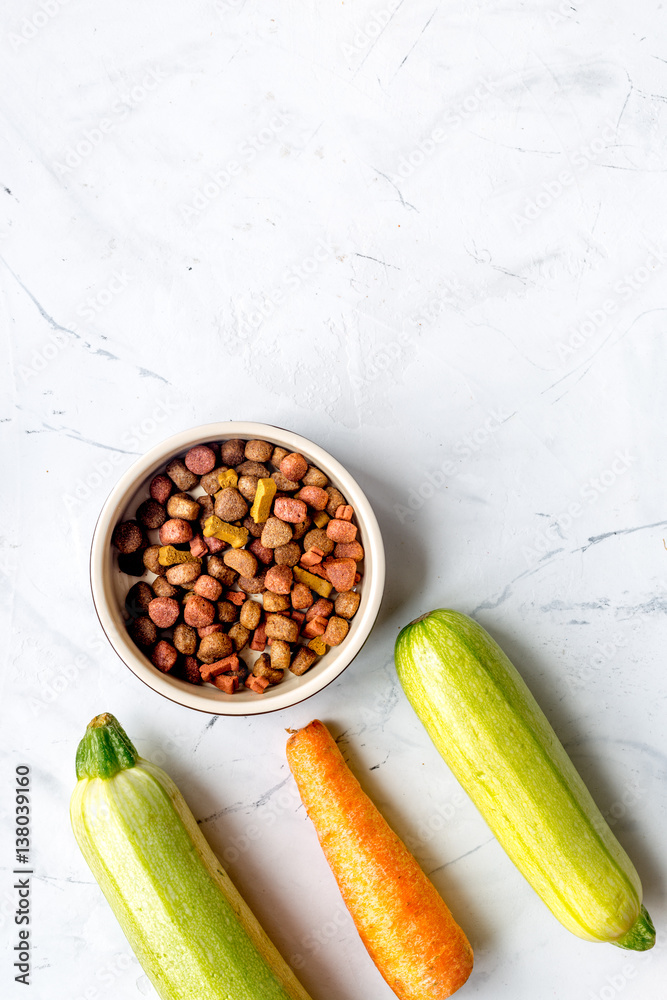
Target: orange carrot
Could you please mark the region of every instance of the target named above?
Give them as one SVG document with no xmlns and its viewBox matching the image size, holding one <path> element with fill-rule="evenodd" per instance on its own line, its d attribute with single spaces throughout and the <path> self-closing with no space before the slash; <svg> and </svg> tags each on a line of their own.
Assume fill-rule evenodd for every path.
<svg viewBox="0 0 667 1000">
<path fill-rule="evenodd" d="M 389 826 L 352 775 L 328 729 L 317 719 L 304 728 L 293 732 L 287 743 L 287 757 L 303 802 L 317 832 L 320 843 L 363 942 L 375 964 L 399 1000 L 446 1000 L 466 982 L 472 969 L 473 955 L 469 942 L 443 900 L 401 840 Z"/>
</svg>

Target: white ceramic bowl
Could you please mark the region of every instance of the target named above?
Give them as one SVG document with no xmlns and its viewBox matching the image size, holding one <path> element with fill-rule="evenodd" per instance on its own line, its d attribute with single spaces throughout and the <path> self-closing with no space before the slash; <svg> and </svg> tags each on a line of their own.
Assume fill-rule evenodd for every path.
<svg viewBox="0 0 667 1000">
<path fill-rule="evenodd" d="M 385 577 L 385 556 L 380 530 L 371 506 L 358 484 L 339 462 L 317 445 L 295 433 L 267 424 L 244 422 L 221 422 L 196 427 L 173 436 L 153 448 L 126 471 L 114 488 L 103 506 L 92 539 L 90 570 L 93 601 L 102 627 L 113 648 L 133 673 L 154 691 L 179 704 L 211 714 L 230 715 L 250 715 L 286 709 L 317 693 L 333 681 L 355 657 L 368 637 L 380 609 Z M 154 475 L 163 471 L 170 460 L 198 444 L 231 438 L 267 440 L 292 452 L 300 452 L 314 465 L 322 470 L 354 508 L 365 555 L 360 586 L 361 601 L 346 638 L 338 647 L 332 647 L 303 675 L 298 677 L 287 671 L 283 681 L 260 695 L 244 688 L 229 696 L 210 685 L 195 685 L 160 672 L 131 640 L 126 630 L 124 604 L 126 592 L 138 580 L 119 571 L 116 551 L 110 541 L 116 523 L 134 517 L 137 506 L 149 496 L 149 484 Z"/>
</svg>

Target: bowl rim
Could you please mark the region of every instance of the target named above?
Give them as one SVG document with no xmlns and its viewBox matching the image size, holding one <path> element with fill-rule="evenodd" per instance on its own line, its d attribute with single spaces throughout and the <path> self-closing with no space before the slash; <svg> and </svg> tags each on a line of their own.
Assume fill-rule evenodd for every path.
<svg viewBox="0 0 667 1000">
<path fill-rule="evenodd" d="M 336 680 L 358 654 L 370 635 L 380 610 L 385 580 L 385 557 L 382 537 L 375 513 L 359 484 L 338 460 L 308 438 L 277 425 L 250 421 L 224 421 L 199 425 L 177 433 L 160 441 L 129 466 L 114 485 L 100 511 L 92 533 L 89 564 L 91 594 L 96 615 L 111 647 L 128 669 L 150 689 L 178 705 L 207 714 L 242 717 L 281 711 L 299 704 L 318 693 Z M 111 585 L 106 579 L 105 565 L 111 551 L 111 534 L 119 517 L 143 482 L 160 470 L 171 458 L 197 444 L 236 437 L 246 439 L 261 439 L 305 453 L 312 463 L 336 480 L 347 500 L 353 505 L 363 531 L 366 567 L 362 594 L 367 600 L 360 617 L 355 616 L 355 631 L 341 646 L 329 649 L 326 655 L 334 657 L 320 674 L 302 674 L 300 686 L 283 692 L 277 686 L 272 694 L 251 701 L 220 693 L 214 697 L 202 697 L 197 686 L 161 673 L 148 662 L 143 662 L 143 654 L 136 650 L 124 627 L 121 632 L 109 606 Z"/>
</svg>

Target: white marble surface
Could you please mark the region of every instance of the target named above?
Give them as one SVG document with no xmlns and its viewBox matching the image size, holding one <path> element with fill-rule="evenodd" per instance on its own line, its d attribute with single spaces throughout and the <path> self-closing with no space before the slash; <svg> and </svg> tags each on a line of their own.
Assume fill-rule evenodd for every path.
<svg viewBox="0 0 667 1000">
<path fill-rule="evenodd" d="M 75 747 L 91 715 L 108 709 L 118 715 L 144 755 L 162 763 L 175 778 L 234 879 L 316 1000 L 390 999 L 358 939 L 295 795 L 284 759 L 285 730 L 320 716 L 343 738 L 351 765 L 397 831 L 409 841 L 475 945 L 476 967 L 461 996 L 486 1000 L 659 1000 L 664 996 L 666 903 L 665 613 L 667 606 L 665 411 L 667 38 L 662 5 L 653 0 L 385 2 L 277 5 L 249 0 L 96 4 L 7 0 L 0 39 L 3 133 L 0 175 L 4 466 L 2 734 L 2 997 L 27 995 L 12 979 L 12 775 L 22 761 L 33 768 L 33 997 L 42 1000 L 125 1000 L 154 995 L 78 852 L 67 823 Z M 101 635 L 89 597 L 87 559 L 97 511 L 120 472 L 148 447 L 181 428 L 229 417 L 272 421 L 313 438 L 350 467 L 376 507 L 389 555 L 386 597 L 372 640 L 335 684 L 299 709 L 251 720 L 209 719 L 156 698 L 118 662 Z M 511 865 L 434 750 L 396 683 L 391 652 L 398 629 L 419 612 L 444 604 L 474 614 L 514 658 L 639 870 L 661 945 L 645 956 L 579 941 L 560 926 Z"/>
</svg>

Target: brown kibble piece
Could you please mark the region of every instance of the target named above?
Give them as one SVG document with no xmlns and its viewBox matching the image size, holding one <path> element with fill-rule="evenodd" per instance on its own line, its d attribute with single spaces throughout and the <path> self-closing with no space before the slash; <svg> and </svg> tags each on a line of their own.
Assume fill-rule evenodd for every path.
<svg viewBox="0 0 667 1000">
<path fill-rule="evenodd" d="M 223 632 L 216 632 L 206 635 L 201 640 L 197 652 L 197 657 L 202 663 L 211 664 L 228 656 L 233 652 L 233 644 L 231 638 Z"/>
<path fill-rule="evenodd" d="M 334 559 L 329 557 L 322 564 L 326 574 L 326 578 L 330 581 L 336 591 L 342 593 L 351 590 L 355 583 L 356 571 L 356 564 L 355 560 L 346 558 L 342 559 Z"/>
<path fill-rule="evenodd" d="M 258 477 L 252 476 L 241 476 L 238 480 L 237 489 L 248 503 L 252 503 L 254 501 L 259 481 Z"/>
<path fill-rule="evenodd" d="M 274 467 L 279 468 L 281 462 L 287 455 L 289 453 L 288 450 L 279 446 L 275 446 L 273 450 L 270 461 Z"/>
<path fill-rule="evenodd" d="M 271 479 L 275 482 L 277 489 L 283 492 L 295 492 L 300 486 L 300 482 L 288 479 L 281 471 L 276 471 L 271 474 Z"/>
<path fill-rule="evenodd" d="M 311 527 L 312 523 L 310 516 L 307 516 L 303 521 L 298 523 L 293 526 L 293 540 L 295 541 L 300 539 L 305 536 Z"/>
<path fill-rule="evenodd" d="M 227 466 L 222 465 L 215 468 L 201 478 L 200 485 L 209 496 L 219 492 L 220 486 L 218 479 L 218 473 L 227 471 Z"/>
<path fill-rule="evenodd" d="M 197 485 L 199 481 L 199 477 L 189 470 L 183 461 L 179 459 L 173 459 L 167 466 L 165 471 L 169 477 L 175 484 L 179 491 L 188 491 Z"/>
<path fill-rule="evenodd" d="M 166 574 L 166 578 L 172 586 L 188 587 L 196 581 L 201 572 L 201 565 L 197 562 L 187 562 L 168 567 Z"/>
<path fill-rule="evenodd" d="M 275 670 L 284 670 L 288 668 L 291 660 L 292 651 L 287 641 L 276 639 L 272 643 L 270 649 L 270 656 L 271 668 Z"/>
<path fill-rule="evenodd" d="M 150 603 L 148 607 L 148 615 L 158 628 L 163 629 L 170 628 L 178 620 L 180 613 L 180 605 L 174 598 L 164 597 L 156 597 Z"/>
<path fill-rule="evenodd" d="M 297 622 L 281 614 L 268 614 L 266 618 L 266 632 L 267 638 L 283 640 L 287 642 L 297 642 L 299 631 L 299 626 Z"/>
<path fill-rule="evenodd" d="M 142 526 L 149 530 L 154 530 L 159 528 L 167 519 L 167 513 L 164 506 L 151 498 L 144 501 L 137 509 L 136 515 L 137 519 Z"/>
<path fill-rule="evenodd" d="M 290 599 L 285 595 L 279 594 L 266 591 L 263 597 L 263 604 L 265 612 L 277 613 L 283 611 L 288 610 L 290 606 Z"/>
<path fill-rule="evenodd" d="M 221 443 L 221 461 L 228 466 L 236 466 L 244 461 L 245 447 L 245 441 L 238 439 L 231 439 Z"/>
<path fill-rule="evenodd" d="M 160 640 L 152 651 L 151 658 L 152 663 L 160 670 L 165 673 L 170 672 L 175 666 L 178 659 L 178 654 L 175 648 L 165 640 Z"/>
<path fill-rule="evenodd" d="M 215 497 L 215 515 L 225 522 L 231 522 L 242 519 L 247 515 L 249 507 L 246 501 L 237 488 L 232 487 L 228 487 L 219 491 Z"/>
<path fill-rule="evenodd" d="M 336 616 L 346 619 L 351 619 L 358 609 L 360 602 L 360 594 L 353 591 L 346 591 L 337 595 L 334 606 Z"/>
<path fill-rule="evenodd" d="M 272 684 L 280 682 L 283 677 L 283 670 L 272 667 L 271 660 L 268 654 L 262 653 L 256 660 L 252 668 L 253 676 L 266 678 Z"/>
<path fill-rule="evenodd" d="M 306 473 L 308 469 L 308 464 L 304 456 L 299 453 L 290 453 L 280 462 L 280 471 L 289 479 L 293 481 L 300 481 Z"/>
<path fill-rule="evenodd" d="M 220 581 L 211 576 L 205 574 L 199 576 L 194 585 L 194 592 L 200 596 L 212 601 L 217 601 L 221 595 L 223 587 Z"/>
<path fill-rule="evenodd" d="M 341 643 L 346 636 L 349 630 L 349 622 L 343 618 L 336 616 L 332 616 L 328 621 L 327 626 L 322 638 L 325 643 L 330 646 L 335 646 Z"/>
<path fill-rule="evenodd" d="M 246 459 L 262 463 L 269 461 L 272 455 L 274 449 L 273 445 L 266 441 L 253 439 L 248 441 L 245 446 L 244 454 Z"/>
<path fill-rule="evenodd" d="M 255 521 L 250 515 L 244 519 L 242 523 L 252 537 L 256 539 L 260 538 L 264 525 Z"/>
<path fill-rule="evenodd" d="M 166 577 L 158 577 L 153 581 L 152 586 L 153 591 L 156 597 L 175 597 L 178 593 L 178 588 L 169 583 Z"/>
<path fill-rule="evenodd" d="M 277 565 L 283 565 L 292 567 L 297 564 L 301 555 L 301 551 L 300 546 L 293 540 L 285 544 L 277 547 L 273 551 L 273 556 Z"/>
<path fill-rule="evenodd" d="M 244 461 L 235 467 L 239 476 L 253 476 L 259 478 L 269 478 L 270 475 L 269 470 L 264 464 L 254 461 Z"/>
<path fill-rule="evenodd" d="M 166 572 L 166 568 L 159 563 L 159 555 L 160 545 L 152 545 L 143 550 L 142 557 L 143 564 L 146 569 L 158 576 L 164 576 Z"/>
<path fill-rule="evenodd" d="M 203 514 L 199 503 L 186 493 L 175 493 L 167 500 L 167 513 L 170 518 L 182 519 L 189 521 L 197 520 Z"/>
<path fill-rule="evenodd" d="M 216 555 L 210 555 L 207 560 L 206 567 L 208 575 L 212 576 L 219 580 L 224 587 L 231 587 L 234 583 L 238 576 L 237 572 L 223 562 L 223 557 Z"/>
<path fill-rule="evenodd" d="M 150 603 L 155 596 L 151 587 L 146 581 L 139 581 L 130 588 L 126 596 L 125 603 L 125 608 L 131 617 L 136 617 L 141 614 L 146 614 Z"/>
<path fill-rule="evenodd" d="M 189 542 L 193 536 L 193 532 L 191 524 L 187 521 L 182 519 L 170 519 L 165 522 L 159 530 L 159 538 L 162 545 L 174 545 L 183 544 Z"/>
<path fill-rule="evenodd" d="M 329 502 L 326 508 L 326 513 L 330 515 L 333 518 L 338 507 L 346 504 L 345 496 L 336 488 L 332 486 L 328 486 L 324 488 L 329 497 Z"/>
<path fill-rule="evenodd" d="M 187 468 L 197 476 L 201 476 L 211 472 L 214 468 L 216 463 L 216 455 L 214 450 L 205 444 L 192 447 L 187 453 L 184 461 Z"/>
<path fill-rule="evenodd" d="M 304 486 L 313 486 L 323 488 L 328 485 L 328 478 L 321 470 L 313 466 L 309 466 L 307 472 L 302 478 L 302 482 Z"/>
<path fill-rule="evenodd" d="M 246 646 L 250 638 L 250 630 L 239 622 L 234 623 L 229 629 L 228 634 L 229 639 L 233 642 L 235 651 L 238 652 Z"/>
<path fill-rule="evenodd" d="M 302 583 L 296 583 L 291 592 L 291 600 L 292 606 L 296 609 L 308 609 L 313 603 L 313 597 L 312 592 L 308 586 Z"/>
<path fill-rule="evenodd" d="M 220 622 L 229 623 L 236 621 L 239 613 L 237 606 L 228 600 L 224 600 L 217 603 L 217 616 Z"/>
<path fill-rule="evenodd" d="M 265 582 L 266 589 L 274 593 L 281 594 L 289 594 L 292 586 L 293 578 L 292 570 L 289 566 L 283 565 L 276 565 L 271 567 L 266 571 Z"/>
<path fill-rule="evenodd" d="M 130 636 L 137 646 L 144 648 L 152 646 L 157 641 L 157 628 L 155 624 L 148 616 L 144 615 L 136 618 L 129 623 L 128 630 Z"/>
<path fill-rule="evenodd" d="M 193 627 L 181 622 L 175 626 L 173 633 L 173 643 L 175 647 L 179 652 L 188 656 L 194 656 L 197 648 L 198 638 L 197 631 Z"/>
<path fill-rule="evenodd" d="M 140 577 L 144 576 L 144 570 L 142 556 L 142 550 L 140 549 L 132 553 L 118 553 L 117 559 L 119 571 L 129 576 Z"/>
<path fill-rule="evenodd" d="M 289 523 L 298 523 L 304 521 L 307 515 L 307 507 L 304 501 L 293 498 L 283 497 L 279 497 L 274 502 L 274 512 L 275 516 Z"/>
<path fill-rule="evenodd" d="M 188 655 L 184 657 L 183 666 L 183 671 L 185 679 L 189 682 L 195 684 L 201 684 L 202 680 L 198 662 L 194 656 Z"/>
<path fill-rule="evenodd" d="M 261 570 L 252 577 L 240 576 L 237 581 L 239 586 L 245 593 L 254 595 L 261 594 L 265 591 L 265 570 Z"/>
<path fill-rule="evenodd" d="M 307 533 L 303 542 L 304 552 L 314 548 L 319 548 L 325 555 L 330 555 L 334 548 L 334 540 L 329 537 L 325 529 L 315 528 Z"/>
<path fill-rule="evenodd" d="M 292 539 L 292 529 L 290 525 L 284 522 L 275 516 L 271 516 L 267 520 L 264 525 L 261 536 L 261 541 L 262 545 L 268 548 L 274 549 L 287 543 Z"/>
<path fill-rule="evenodd" d="M 163 474 L 158 474 L 152 480 L 149 489 L 150 494 L 153 500 L 157 501 L 159 504 L 164 505 L 171 494 L 173 490 L 173 484 L 171 479 L 167 476 Z"/>
<path fill-rule="evenodd" d="M 251 631 L 257 628 L 261 619 L 262 613 L 262 607 L 258 602 L 248 598 L 241 607 L 240 611 L 239 620 L 243 626 Z"/>
<path fill-rule="evenodd" d="M 248 549 L 230 549 L 225 552 L 222 558 L 226 565 L 244 577 L 253 577 L 257 571 L 257 559 Z"/>
<path fill-rule="evenodd" d="M 304 646 L 300 646 L 294 658 L 291 663 L 289 668 L 291 672 L 298 676 L 302 675 L 310 668 L 317 657 L 315 651 Z"/>
<path fill-rule="evenodd" d="M 186 623 L 197 628 L 208 625 L 213 623 L 216 609 L 214 604 L 206 599 L 193 593 L 188 599 L 184 607 L 183 617 Z"/>
<path fill-rule="evenodd" d="M 117 525 L 112 536 L 112 542 L 121 554 L 130 554 L 139 550 L 145 542 L 144 533 L 141 527 L 136 521 L 128 520 Z"/>
</svg>

